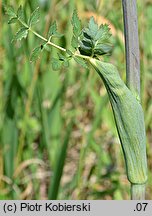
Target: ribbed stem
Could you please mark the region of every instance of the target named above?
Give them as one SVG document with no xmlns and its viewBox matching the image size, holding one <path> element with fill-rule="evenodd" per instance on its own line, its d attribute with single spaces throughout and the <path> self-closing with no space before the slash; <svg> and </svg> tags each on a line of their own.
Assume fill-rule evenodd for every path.
<svg viewBox="0 0 152 216">
<path fill-rule="evenodd" d="M 131 184 L 131 200 L 144 200 L 145 198 L 145 194 L 146 184 L 140 184 L 142 185 L 138 184 Z"/>
<path fill-rule="evenodd" d="M 127 85 L 134 95 L 135 92 L 136 94 L 136 98 L 138 94 L 138 99 L 140 99 L 140 69 L 139 46 L 138 31 L 138 27 L 137 6 L 137 0 L 122 0 L 123 12 L 124 24 L 125 42 L 126 62 L 126 73 Z M 141 185 L 137 184 L 131 184 L 131 199 L 134 200 L 144 200 L 145 198 L 145 193 L 146 185 L 144 184 Z"/>
<path fill-rule="evenodd" d="M 140 98 L 140 66 L 139 49 L 138 30 L 137 10 L 136 0 L 122 0 L 123 9 L 124 25 L 125 40 L 126 62 L 126 73 L 127 85 L 130 89 L 131 91 L 136 92 L 139 96 Z"/>
</svg>

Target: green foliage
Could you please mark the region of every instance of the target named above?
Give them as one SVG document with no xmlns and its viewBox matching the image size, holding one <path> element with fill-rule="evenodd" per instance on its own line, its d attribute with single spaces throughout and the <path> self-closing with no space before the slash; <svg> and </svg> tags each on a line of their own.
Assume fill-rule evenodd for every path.
<svg viewBox="0 0 152 216">
<path fill-rule="evenodd" d="M 40 54 L 42 50 L 41 46 L 37 46 L 39 47 L 34 48 L 31 54 L 30 59 L 31 62 L 36 61 L 40 55 Z"/>
<path fill-rule="evenodd" d="M 78 64 L 87 69 L 88 67 L 86 63 L 82 58 L 78 57 L 74 57 L 74 59 Z"/>
<path fill-rule="evenodd" d="M 60 70 L 61 66 L 61 63 L 58 58 L 53 58 L 51 59 L 52 69 L 56 71 L 56 70 Z"/>
<path fill-rule="evenodd" d="M 27 37 L 28 33 L 28 28 L 26 27 L 22 27 L 22 29 L 21 27 L 15 35 L 13 39 L 14 40 L 20 40 Z"/>
<path fill-rule="evenodd" d="M 60 70 L 62 66 L 67 67 L 69 67 L 69 59 L 70 61 L 69 57 L 67 57 L 63 55 L 60 53 L 58 53 L 58 58 L 53 58 L 51 59 L 52 67 L 53 70 Z"/>
<path fill-rule="evenodd" d="M 81 22 L 79 18 L 78 17 L 77 12 L 78 11 L 74 10 L 71 23 L 72 23 L 73 27 L 73 32 L 75 36 L 79 36 L 81 32 Z"/>
<path fill-rule="evenodd" d="M 48 197 L 50 200 L 54 200 L 57 199 L 60 183 L 62 175 L 65 162 L 66 158 L 67 151 L 70 137 L 72 130 L 72 122 L 71 122 L 66 132 L 66 135 L 63 142 L 62 146 L 57 155 L 56 163 L 55 164 L 55 168 L 56 166 L 55 172 L 52 179 L 51 178 L 49 192 Z"/>
<path fill-rule="evenodd" d="M 28 23 L 30 27 L 31 26 L 34 25 L 38 23 L 40 18 L 40 12 L 39 8 L 40 7 L 36 8 L 30 16 Z"/>
<path fill-rule="evenodd" d="M 18 6 L 20 7 L 18 9 L 16 13 L 14 9 L 12 6 L 5 6 L 5 12 L 9 17 L 10 19 L 9 24 L 11 24 L 15 22 L 15 19 L 17 21 L 19 19 L 23 20 L 23 10 L 22 6 Z"/>
<path fill-rule="evenodd" d="M 78 17 L 77 12 L 78 11 L 74 10 L 71 23 L 72 23 L 73 27 L 73 35 L 71 43 L 72 47 L 76 49 L 78 48 L 79 41 L 79 37 L 81 33 L 81 22 Z"/>
<path fill-rule="evenodd" d="M 9 19 L 8 24 L 12 24 L 17 22 L 18 21 L 17 17 L 13 17 Z"/>
<path fill-rule="evenodd" d="M 100 55 L 109 54 L 112 49 L 112 47 L 110 43 L 109 44 L 109 39 L 111 35 L 109 32 L 110 29 L 109 28 L 107 24 L 104 25 L 102 24 L 98 27 L 97 23 L 95 22 L 93 17 L 91 17 L 88 26 L 88 28 L 84 28 L 82 31 L 82 33 L 79 44 L 79 50 L 81 54 L 89 56 L 96 56 Z"/>
<path fill-rule="evenodd" d="M 77 53 L 79 48 L 80 54 L 81 54 L 85 56 L 96 56 L 100 55 L 107 54 L 111 51 L 111 46 L 108 42 L 108 41 L 110 37 L 109 28 L 106 24 L 98 26 L 93 17 L 91 17 L 89 22 L 88 27 L 81 30 L 81 22 L 79 18 L 78 17 L 77 12 L 78 11 L 74 10 L 71 23 L 72 23 L 73 29 L 73 35 L 71 43 L 72 47 L 76 49 Z M 87 68 L 85 61 L 81 57 L 76 55 L 70 51 L 63 50 L 62 48 L 52 43 L 50 44 L 52 36 L 53 37 L 60 37 L 63 35 L 59 33 L 58 34 L 56 21 L 53 22 L 48 31 L 48 40 L 37 33 L 30 27 L 38 23 L 40 17 L 40 13 L 39 8 L 36 8 L 30 16 L 28 23 L 28 24 L 24 23 L 23 18 L 23 10 L 21 6 L 20 6 L 17 11 L 17 16 L 15 13 L 13 8 L 12 7 L 7 9 L 7 14 L 11 14 L 11 16 L 15 14 L 15 17 L 11 18 L 8 23 L 11 24 L 17 22 L 18 20 L 23 27 L 15 34 L 14 40 L 21 40 L 22 38 L 26 38 L 28 33 L 28 30 L 32 31 L 33 33 L 41 39 L 45 41 L 44 47 L 45 46 L 47 51 L 47 44 L 52 45 L 59 49 L 60 49 L 66 52 L 68 56 L 69 57 L 66 57 L 59 53 L 59 60 L 62 61 L 62 65 L 66 67 L 70 66 L 69 65 L 69 61 L 73 56 L 77 63 L 86 68 Z M 38 57 L 41 50 L 44 50 L 39 48 L 35 48 L 32 52 L 32 54 L 30 59 L 31 61 L 35 61 Z M 59 70 L 61 66 L 61 63 L 57 63 L 57 59 L 53 59 L 52 62 L 52 68 L 56 70 Z"/>
<path fill-rule="evenodd" d="M 17 15 L 18 19 L 24 20 L 23 19 L 23 10 L 22 6 L 20 6 L 17 11 Z"/>
<path fill-rule="evenodd" d="M 6 7 L 5 8 L 5 12 L 9 17 L 9 19 L 8 24 L 12 24 L 16 23 L 20 20 L 24 21 L 23 20 L 23 11 L 22 6 L 19 7 L 17 11 L 17 14 L 15 11 L 13 7 L 12 6 L 8 6 Z M 26 24 L 26 26 L 22 24 L 22 26 L 16 33 L 13 39 L 13 41 L 18 40 L 22 40 L 22 39 L 27 37 L 28 33 L 28 28 Z"/>
<path fill-rule="evenodd" d="M 50 26 L 48 34 L 49 37 L 55 34 L 57 30 L 57 25 L 55 20 L 51 26 Z"/>
<path fill-rule="evenodd" d="M 55 20 L 50 27 L 48 32 L 48 36 L 49 38 L 53 36 L 56 37 L 61 37 L 64 35 L 58 32 L 57 31 L 57 25 Z"/>
<path fill-rule="evenodd" d="M 85 56 L 79 57 L 79 42 L 84 37 L 82 29 L 79 36 L 75 35 L 73 40 L 75 51 L 70 46 L 72 32 L 69 23 L 69 18 L 73 12 L 73 8 L 77 5 L 78 12 L 80 8 L 82 18 L 86 15 L 81 9 L 85 7 L 87 11 L 91 10 L 98 19 L 105 15 L 106 23 L 111 23 L 113 32 L 117 32 L 112 39 L 115 48 L 111 57 L 111 62 L 115 62 L 121 71 L 125 71 L 124 58 L 124 44 L 119 36 L 123 30 L 120 4 L 115 0 L 113 6 L 113 10 L 111 10 L 111 5 L 104 1 L 99 5 L 103 8 L 96 6 L 100 13 L 97 14 L 92 8 L 92 1 L 85 0 L 81 1 L 78 0 L 77 4 L 75 1 L 68 1 L 68 7 L 63 7 L 62 1 L 54 1 L 56 13 L 52 16 L 54 6 L 48 2 L 40 3 L 41 13 L 41 22 L 31 26 L 29 30 L 31 32 L 30 37 L 19 45 L 11 42 L 16 28 L 13 23 L 18 22 L 18 28 L 28 27 L 26 21 L 30 17 L 30 13 L 36 6 L 36 1 L 27 1 L 24 5 L 24 15 L 23 17 L 18 1 L 12 1 L 12 5 L 20 8 L 16 10 L 9 6 L 7 19 L 4 15 L 3 21 L 2 32 L 3 36 L 1 53 L 3 65 L 2 74 L 0 77 L 0 148 L 0 175 L 2 179 L 0 199 L 48 199 L 48 188 L 52 189 L 51 185 L 56 185 L 53 194 L 60 199 L 129 199 L 129 186 L 124 179 L 124 165 L 122 155 L 119 146 L 113 117 L 106 92 L 96 74 L 89 70 L 80 66 L 73 61 L 69 60 L 73 58 L 80 65 L 86 64 Z M 147 142 L 151 141 L 151 107 L 150 96 L 152 76 L 151 75 L 151 48 L 150 43 L 151 39 L 150 35 L 151 27 L 151 6 L 143 1 L 138 2 L 139 10 L 139 32 L 145 32 L 145 35 L 140 34 L 142 58 L 141 62 L 143 98 L 147 135 Z M 56 19 L 57 23 L 60 23 L 60 31 L 65 33 L 65 38 L 52 40 L 53 36 L 44 38 L 47 32 L 42 32 L 53 22 L 52 18 Z M 68 141 L 68 147 L 65 152 L 61 153 L 64 141 L 68 132 L 67 130 L 70 120 L 74 118 L 74 124 L 71 128 L 72 132 Z M 149 171 L 149 176 L 147 198 L 151 199 L 152 183 L 152 175 Z M 48 38 L 52 42 L 67 48 L 65 51 L 62 49 L 55 50 L 48 42 Z M 30 63 L 32 54 L 35 60 L 41 55 L 40 66 L 35 66 Z M 148 146 L 148 161 L 151 166 L 151 151 Z M 7 26 L 7 21 L 13 17 L 12 26 Z M 58 70 L 54 74 L 51 65 L 53 63 Z M 4 176 L 9 177 L 10 184 L 4 181 Z M 70 62 L 69 68 L 63 69 L 64 64 L 66 65 Z M 108 56 L 103 56 L 102 60 L 108 60 Z M 40 55 L 42 50 L 49 51 Z M 15 171 L 20 169 L 20 172 L 15 175 Z M 145 12 L 143 20 L 143 7 Z M 64 153 L 66 154 L 66 160 L 64 160 Z M 143 39 L 149 36 L 148 40 Z M 58 53 L 63 54 L 58 57 Z M 4 194 L 2 191 L 9 192 Z M 119 13 L 113 13 L 114 10 Z M 61 162 L 58 155 L 60 154 Z M 48 19 L 44 19 L 47 15 Z M 143 62 L 147 62 L 146 66 Z M 38 161 L 36 165 L 34 161 Z M 32 35 L 32 30 L 35 35 Z"/>
<path fill-rule="evenodd" d="M 5 6 L 5 12 L 10 18 L 15 17 L 16 17 L 16 14 L 14 8 L 11 6 Z"/>
<path fill-rule="evenodd" d="M 72 47 L 75 49 L 79 48 L 78 47 L 79 41 L 78 43 L 78 38 L 74 36 L 73 35 L 71 42 Z"/>
</svg>

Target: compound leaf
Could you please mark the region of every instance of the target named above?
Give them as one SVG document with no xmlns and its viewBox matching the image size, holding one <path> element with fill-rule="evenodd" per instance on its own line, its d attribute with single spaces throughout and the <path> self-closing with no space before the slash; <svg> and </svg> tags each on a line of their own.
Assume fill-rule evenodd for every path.
<svg viewBox="0 0 152 216">
<path fill-rule="evenodd" d="M 79 50 L 82 55 L 92 56 L 108 54 L 111 51 L 112 47 L 110 43 L 109 44 L 109 39 L 111 35 L 109 32 L 110 29 L 109 28 L 107 24 L 102 25 L 98 26 L 93 17 L 91 17 L 88 26 L 88 28 L 84 28 L 82 31 L 82 34 L 80 38 L 79 39 Z"/>
</svg>

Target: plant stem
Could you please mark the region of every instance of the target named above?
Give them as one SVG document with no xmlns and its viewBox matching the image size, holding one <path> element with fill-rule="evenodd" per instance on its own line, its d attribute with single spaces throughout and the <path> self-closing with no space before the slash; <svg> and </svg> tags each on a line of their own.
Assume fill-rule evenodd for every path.
<svg viewBox="0 0 152 216">
<path fill-rule="evenodd" d="M 125 41 L 126 62 L 126 77 L 127 85 L 133 93 L 137 94 L 140 100 L 140 65 L 139 50 L 138 29 L 137 8 L 136 4 L 136 0 L 122 0 L 123 10 L 124 25 Z M 146 185 L 144 184 L 138 185 L 140 184 L 132 184 L 131 182 L 131 199 L 135 200 L 140 199 L 138 200 L 145 199 L 145 191 Z M 145 130 L 145 128 L 142 129 Z"/>
<path fill-rule="evenodd" d="M 136 0 L 122 0 L 123 9 L 124 27 L 125 39 L 126 59 L 126 75 L 127 85 L 130 89 L 131 91 L 136 92 L 139 96 L 140 98 L 140 66 L 139 49 L 138 30 L 137 10 L 136 5 Z"/>
<path fill-rule="evenodd" d="M 141 184 L 131 184 L 131 199 L 134 200 L 144 200 L 145 198 L 145 193 L 146 185 L 144 184 L 139 185 Z"/>
<path fill-rule="evenodd" d="M 19 19 L 18 19 L 21 24 L 25 27 L 28 28 L 29 32 L 30 31 L 36 36 L 47 43 L 47 44 L 52 46 L 60 50 L 61 51 L 66 52 L 68 51 L 64 48 L 55 44 L 49 40 L 48 40 L 44 37 L 39 34 L 30 27 L 25 23 L 21 20 Z M 82 55 L 78 53 L 74 52 L 76 53 L 71 52 L 73 55 L 74 56 L 82 58 L 82 59 L 86 59 L 86 60 L 90 58 L 89 56 Z"/>
</svg>

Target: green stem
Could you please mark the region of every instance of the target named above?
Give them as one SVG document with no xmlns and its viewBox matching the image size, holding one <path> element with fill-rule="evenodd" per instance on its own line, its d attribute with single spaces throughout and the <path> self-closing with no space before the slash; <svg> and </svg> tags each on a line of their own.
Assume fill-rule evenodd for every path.
<svg viewBox="0 0 152 216">
<path fill-rule="evenodd" d="M 126 75 L 127 85 L 130 89 L 131 91 L 136 92 L 139 96 L 140 98 L 140 67 L 139 48 L 138 29 L 137 9 L 136 0 L 122 0 L 123 9 L 124 25 L 125 40 L 126 60 Z"/>
<path fill-rule="evenodd" d="M 44 37 L 39 34 L 30 27 L 25 23 L 21 20 L 19 19 L 18 19 L 21 24 L 25 27 L 28 28 L 29 32 L 30 31 L 36 36 L 47 43 L 47 44 L 52 46 L 60 50 L 61 51 L 66 52 L 68 51 L 64 48 L 55 44 L 49 40 L 48 40 Z M 86 59 L 87 60 L 91 58 L 88 56 L 82 55 L 78 53 L 75 52 L 74 54 L 72 51 L 73 56 L 79 57 L 83 59 Z"/>
<path fill-rule="evenodd" d="M 131 184 L 131 199 L 134 200 L 144 200 L 145 198 L 145 194 L 146 184 Z"/>
<path fill-rule="evenodd" d="M 30 28 L 29 27 L 29 31 L 30 31 L 35 35 L 44 41 L 48 43 L 47 44 L 52 46 L 64 52 L 68 51 L 64 48 L 59 46 L 48 40 L 42 36 L 37 33 L 37 32 Z M 77 53 L 73 53 L 72 52 L 73 56 L 79 57 L 85 59 L 90 59 L 90 57 L 88 56 L 82 55 Z"/>
<path fill-rule="evenodd" d="M 126 75 L 127 85 L 134 95 L 135 92 L 138 97 L 139 100 L 140 98 L 140 60 L 139 55 L 140 57 L 139 49 L 138 28 L 137 6 L 137 1 L 135 0 L 122 0 L 123 12 L 124 24 L 125 42 L 126 62 Z M 145 191 L 146 185 L 132 185 L 131 188 L 131 199 L 144 199 L 145 195 Z M 143 130 L 145 130 L 145 126 L 144 125 Z"/>
</svg>

